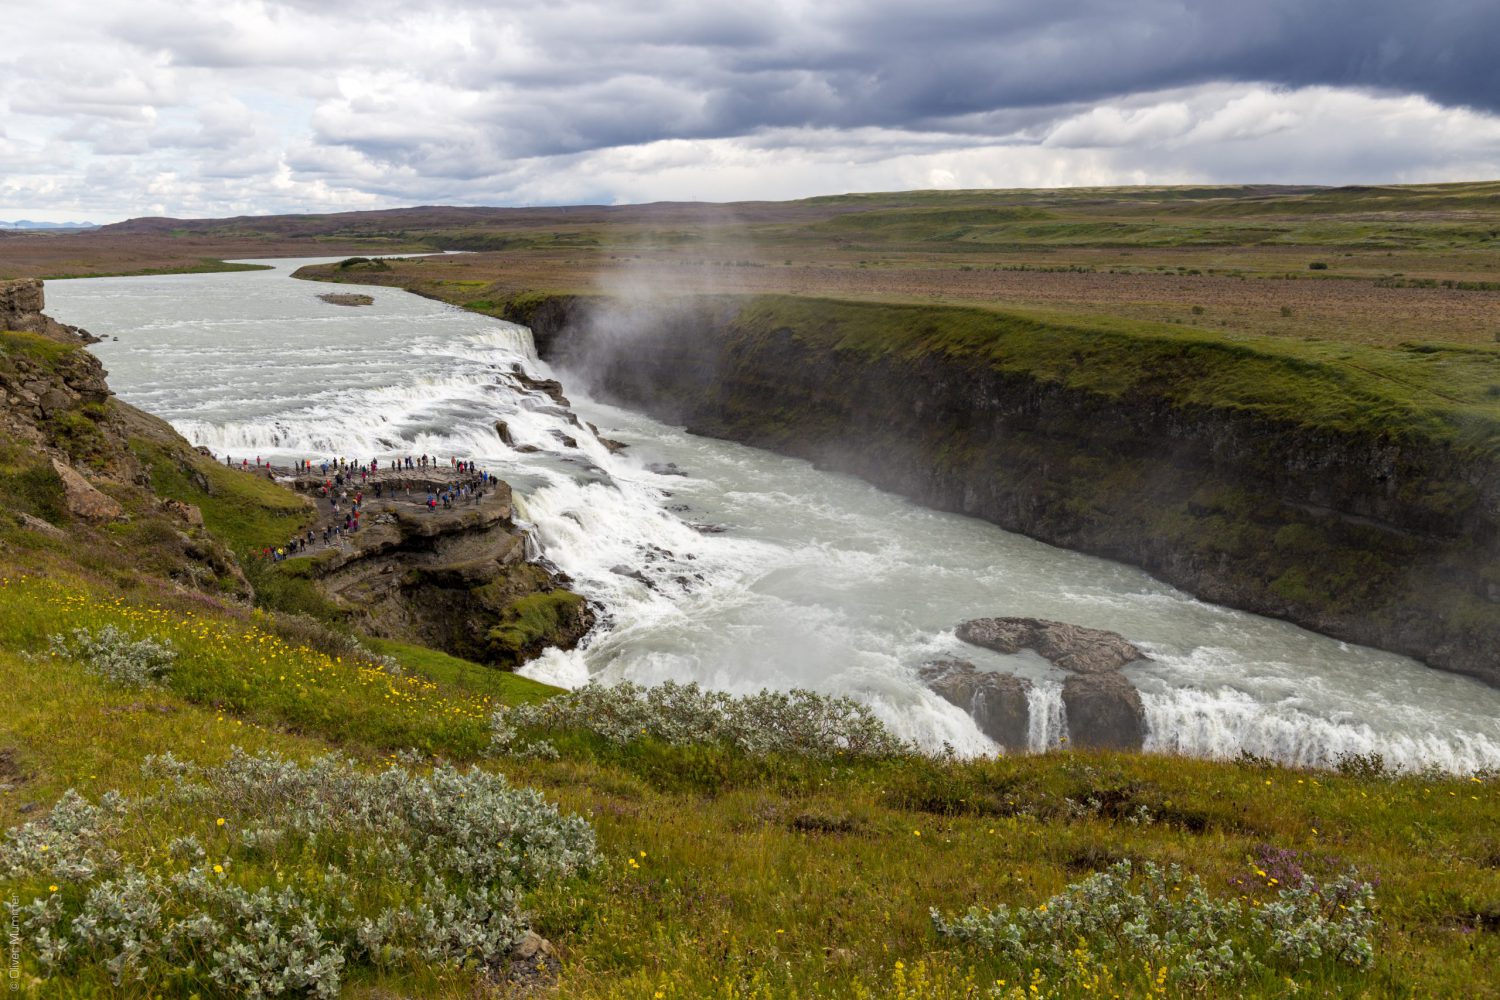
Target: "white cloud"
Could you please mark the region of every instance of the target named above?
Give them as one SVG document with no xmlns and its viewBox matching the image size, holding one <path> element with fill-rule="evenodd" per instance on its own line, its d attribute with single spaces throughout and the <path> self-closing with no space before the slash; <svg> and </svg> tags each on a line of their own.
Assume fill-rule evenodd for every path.
<svg viewBox="0 0 1500 1000">
<path fill-rule="evenodd" d="M 1089 0 L 1036 4 L 947 0 L 919 7 L 891 0 L 771 0 L 755 7 L 723 0 L 516 0 L 501 6 L 482 0 L 218 0 L 53 0 L 15 13 L 10 58 L 0 58 L 4 216 L 113 219 L 146 212 L 197 215 L 324 210 L 440 202 L 515 204 L 602 200 L 785 198 L 850 190 L 1206 181 L 1372 182 L 1500 175 L 1500 118 L 1453 104 L 1483 105 L 1495 62 L 1477 60 L 1493 11 L 1455 0 L 1467 18 L 1421 16 L 1390 0 L 1380 16 L 1339 20 L 1348 0 L 1311 5 L 1275 0 L 1249 8 L 1150 0 L 1127 6 Z"/>
</svg>

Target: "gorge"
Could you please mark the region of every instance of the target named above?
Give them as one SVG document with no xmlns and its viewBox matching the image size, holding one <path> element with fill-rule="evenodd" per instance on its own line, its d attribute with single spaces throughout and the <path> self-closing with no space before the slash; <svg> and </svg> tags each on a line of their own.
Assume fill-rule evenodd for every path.
<svg viewBox="0 0 1500 1000">
<path fill-rule="evenodd" d="M 1026 747 L 1044 750 L 1067 735 L 1062 673 L 1031 654 L 1003 655 L 963 644 L 952 630 L 977 615 L 1026 614 L 1120 632 L 1152 657 L 1123 671 L 1140 693 L 1147 749 L 1231 757 L 1243 752 L 1325 767 L 1344 753 L 1381 753 L 1395 766 L 1467 770 L 1500 759 L 1495 690 L 1403 659 L 1192 599 L 1128 567 L 1037 543 L 976 520 L 924 508 L 800 461 L 694 434 L 587 398 L 590 371 L 559 358 L 556 328 L 537 318 L 538 342 L 561 366 L 570 407 L 546 383 L 555 373 L 535 356 L 530 331 L 393 290 L 369 288 L 375 303 L 356 311 L 320 303 L 314 286 L 287 280 L 285 263 L 274 271 L 77 281 L 49 286 L 54 312 L 113 338 L 97 346 L 121 395 L 161 414 L 193 441 L 221 455 L 274 458 L 421 453 L 474 457 L 515 486 L 515 522 L 599 613 L 599 627 L 575 650 L 550 649 L 525 669 L 533 677 L 573 687 L 587 680 L 692 681 L 735 692 L 803 687 L 855 696 L 873 708 L 896 733 L 935 750 L 945 743 L 968 755 L 994 751 L 968 712 L 931 691 L 918 673 L 925 663 L 957 658 L 1028 679 Z M 596 437 L 590 425 L 630 446 L 622 452 Z"/>
<path fill-rule="evenodd" d="M 975 516 L 1050 543 L 1132 563 L 1205 599 L 1293 621 L 1319 632 L 1412 655 L 1431 664 L 1500 684 L 1500 561 L 1500 465 L 1490 447 L 1463 440 L 1461 417 L 1421 422 L 1388 416 L 1354 387 L 1327 413 L 1284 400 L 1265 406 L 1238 385 L 1217 400 L 1198 390 L 1234 366 L 1233 381 L 1275 380 L 1280 367 L 1312 367 L 1299 357 L 1259 358 L 1231 343 L 1140 341 L 1140 369 L 1121 374 L 1109 332 L 1077 332 L 970 310 L 748 297 L 684 299 L 664 304 L 538 295 L 508 304 L 502 314 L 533 327 L 542 357 L 579 375 L 591 392 L 701 433 L 765 447 L 855 475 L 928 506 Z M 1055 344 L 1039 359 L 1026 340 L 1039 327 Z M 1153 352 L 1173 361 L 1173 382 L 1152 369 Z"/>
</svg>

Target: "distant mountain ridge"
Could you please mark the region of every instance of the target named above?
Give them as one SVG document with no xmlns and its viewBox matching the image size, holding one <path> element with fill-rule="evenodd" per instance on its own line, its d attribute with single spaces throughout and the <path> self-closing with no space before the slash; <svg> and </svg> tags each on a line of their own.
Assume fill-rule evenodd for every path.
<svg viewBox="0 0 1500 1000">
<path fill-rule="evenodd" d="M 23 230 L 52 229 L 78 230 L 95 229 L 99 226 L 91 222 L 72 222 L 56 223 L 21 219 L 13 221 L 0 221 L 0 229 Z"/>
</svg>

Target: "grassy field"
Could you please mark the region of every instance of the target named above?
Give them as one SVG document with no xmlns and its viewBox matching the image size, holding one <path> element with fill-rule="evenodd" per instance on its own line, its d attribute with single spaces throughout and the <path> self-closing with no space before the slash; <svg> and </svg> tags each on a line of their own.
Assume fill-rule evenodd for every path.
<svg viewBox="0 0 1500 1000">
<path fill-rule="evenodd" d="M 1457 440 L 1488 453 L 1500 446 L 1500 347 L 1461 348 L 1448 345 L 1408 344 L 1396 349 L 1250 335 L 1227 337 L 1197 330 L 1103 317 L 1080 317 L 1054 313 L 866 303 L 764 295 L 741 302 L 737 323 L 750 331 L 798 330 L 836 350 L 852 349 L 878 356 L 889 353 L 919 356 L 934 352 L 967 358 L 1105 396 L 1159 395 L 1177 407 L 1209 406 L 1251 410 L 1282 422 L 1377 435 L 1388 439 Z"/>
<path fill-rule="evenodd" d="M 837 196 L 782 203 L 698 204 L 520 209 L 440 208 L 219 220 L 136 220 L 90 233 L 0 238 L 0 276 L 141 272 L 148 268 L 195 267 L 202 259 L 432 249 L 469 249 L 473 254 L 414 263 L 370 283 L 400 284 L 456 299 L 455 286 L 485 287 L 500 297 L 526 290 L 604 293 L 772 293 L 919 303 L 963 303 L 1096 314 L 1291 339 L 1315 338 L 1388 346 L 1411 340 L 1494 344 L 1500 324 L 1500 183 L 1481 183 L 1338 189 L 1252 186 L 910 192 Z"/>
<path fill-rule="evenodd" d="M 528 899 L 538 929 L 558 945 L 566 961 L 559 995 L 574 997 L 967 997 L 1003 981 L 1036 996 L 1496 996 L 1492 970 L 1500 957 L 1500 799 L 1493 778 L 1387 777 L 1356 761 L 1348 774 L 1296 772 L 1253 761 L 1238 764 L 1072 752 L 964 763 L 918 758 L 866 762 L 751 756 L 715 746 L 675 746 L 647 737 L 619 747 L 582 733 L 562 742 L 558 761 L 483 757 L 484 716 L 497 701 L 530 701 L 546 691 L 468 664 L 395 643 L 380 646 L 405 668 L 399 677 L 354 658 L 330 656 L 259 615 L 241 616 L 200 603 L 148 604 L 92 592 L 79 580 L 6 577 L 0 585 L 0 673 L 4 679 L 4 816 L 14 823 L 72 786 L 92 798 L 111 788 L 137 795 L 152 786 L 137 770 L 143 756 L 169 750 L 185 760 L 216 764 L 235 746 L 304 758 L 333 746 L 376 768 L 395 749 L 412 746 L 500 771 L 588 819 L 598 833 L 602 862 L 593 874 L 535 890 Z M 1215 897 L 1272 901 L 1278 864 L 1320 871 L 1349 865 L 1377 880 L 1376 965 L 1367 973 L 1328 960 L 1270 969 L 1232 987 L 1194 986 L 1152 968 L 1081 949 L 1076 968 L 1024 967 L 936 937 L 927 911 L 1007 904 L 1034 908 L 1069 885 L 1122 859 L 1181 864 Z M 174 645 L 179 661 L 166 689 L 121 691 L 44 652 L 47 635 L 108 624 Z M 430 968 L 349 970 L 347 995 L 469 996 L 473 974 Z M 132 817 L 147 845 L 190 833 L 209 844 L 222 838 L 209 809 L 186 813 L 162 806 Z M 120 995 L 95 971 L 37 987 L 48 994 Z M 246 856 L 235 878 L 254 886 L 272 874 Z M 8 888 L 23 894 L 47 890 L 24 881 Z"/>
</svg>

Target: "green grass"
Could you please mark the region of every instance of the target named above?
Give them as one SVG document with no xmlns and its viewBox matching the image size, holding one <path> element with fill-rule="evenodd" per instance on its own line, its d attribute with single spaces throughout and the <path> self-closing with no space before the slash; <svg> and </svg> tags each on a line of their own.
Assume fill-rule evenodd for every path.
<svg viewBox="0 0 1500 1000">
<path fill-rule="evenodd" d="M 129 442 L 132 452 L 150 471 L 152 489 L 158 494 L 200 507 L 206 527 L 242 556 L 283 542 L 311 522 L 314 513 L 308 500 L 256 474 L 233 469 L 193 452 L 185 455 L 155 442 L 136 437 Z"/>
<path fill-rule="evenodd" d="M 468 759 L 480 755 L 488 741 L 488 719 L 493 697 L 453 681 L 444 687 L 420 675 L 395 676 L 367 660 L 337 656 L 282 638 L 272 617 L 258 612 L 244 619 L 205 603 L 197 607 L 115 596 L 78 584 L 23 576 L 0 585 L 0 649 L 36 654 L 46 649 L 51 635 L 114 624 L 136 637 L 170 642 L 180 653 L 171 681 L 171 692 L 193 703 L 215 708 L 239 721 L 319 734 L 323 739 L 368 752 L 413 748 Z"/>
<path fill-rule="evenodd" d="M 558 741 L 562 759 L 496 761 L 516 782 L 536 785 L 565 809 L 585 813 L 597 828 L 607 864 L 590 880 L 531 894 L 538 929 L 564 951 L 562 995 L 597 1000 L 642 997 L 966 997 L 964 981 L 1029 980 L 1031 973 L 933 935 L 926 912 L 1000 903 L 1029 906 L 1119 858 L 1183 864 L 1217 894 L 1231 894 L 1260 843 L 1344 860 L 1381 879 L 1377 966 L 1369 974 L 1319 962 L 1295 975 L 1300 996 L 1496 996 L 1490 972 L 1500 957 L 1495 931 L 1474 929 L 1500 910 L 1500 795 L 1493 779 L 1359 777 L 1150 756 L 1065 753 L 964 763 L 922 758 L 824 763 L 796 757 L 749 758 L 726 749 L 639 741 L 619 748 L 582 734 Z M 369 760 L 410 743 L 463 759 L 482 750 L 487 704 L 542 697 L 545 688 L 403 643 L 371 642 L 406 668 L 406 681 L 294 645 L 274 632 L 271 621 L 188 599 L 147 604 L 88 590 L 75 580 L 5 578 L 0 588 L 0 745 L 21 777 L 0 793 L 0 810 L 14 823 L 24 803 L 53 801 L 64 788 L 141 790 L 136 767 L 143 754 L 170 750 L 185 758 L 217 762 L 232 744 L 305 756 L 333 743 Z M 112 690 L 70 663 L 37 656 L 50 632 L 109 623 L 171 642 L 180 650 L 175 677 L 167 691 Z M 1166 996 L 1288 996 L 1291 988 L 1273 976 L 1241 990 L 1168 988 Z M 195 825 L 193 816 L 147 813 L 138 818 L 144 839 L 157 844 Z M 434 971 L 410 995 L 458 997 L 473 987 L 470 976 Z M 1142 995 L 1137 971 L 1086 958 L 1090 969 L 1124 995 Z M 85 977 L 53 988 L 114 996 L 102 981 Z M 356 978 L 346 995 L 365 996 L 398 982 Z"/>
<path fill-rule="evenodd" d="M 546 699 L 561 689 L 523 677 L 511 672 L 481 665 L 428 648 L 398 641 L 371 637 L 361 641 L 373 651 L 393 658 L 408 672 L 422 677 L 437 684 L 443 690 L 476 693 L 489 698 L 496 704 L 510 705 L 535 703 Z"/>
<path fill-rule="evenodd" d="M 1493 932 L 1464 932 L 1460 915 L 1496 905 L 1500 877 L 1489 864 L 1498 799 L 1493 783 L 1366 780 L 1164 758 L 1065 754 L 969 764 L 910 763 L 829 769 L 815 787 L 798 790 L 749 786 L 674 792 L 620 779 L 613 768 L 558 764 L 533 767 L 524 776 L 554 789 L 562 804 L 592 811 L 612 862 L 604 879 L 571 896 L 538 900 L 542 929 L 571 944 L 565 996 L 586 998 L 669 997 L 962 997 L 969 973 L 980 983 L 1028 981 L 1031 970 L 997 964 L 981 952 L 935 940 L 926 911 L 1003 903 L 1033 907 L 1063 886 L 1121 857 L 1181 864 L 1223 894 L 1261 842 L 1344 859 L 1381 878 L 1378 965 L 1370 974 L 1320 966 L 1296 976 L 1298 996 L 1495 996 L 1488 968 L 1500 955 Z M 1068 816 L 1066 799 L 1082 802 L 1092 793 L 1152 803 L 1166 819 L 1133 825 L 1120 816 Z M 1273 977 L 1246 990 L 1169 988 L 1168 996 L 1290 996 L 1293 988 Z M 1096 965 L 1124 996 L 1147 995 L 1137 969 Z M 909 973 L 921 962 L 938 985 L 904 992 L 896 987 L 897 962 Z M 1090 996 L 1076 987 L 1059 995 Z"/>
<path fill-rule="evenodd" d="M 497 652 L 497 657 L 518 656 L 529 647 L 556 634 L 566 621 L 575 614 L 585 601 L 580 595 L 564 590 L 555 590 L 541 593 L 529 594 L 509 603 L 503 610 L 500 624 L 490 630 L 487 639 Z"/>
<path fill-rule="evenodd" d="M 6 330 L 0 332 L 0 365 L 5 365 L 7 371 L 15 372 L 13 358 L 22 357 L 38 363 L 51 370 L 79 349 L 78 345 L 65 343 L 32 333 Z"/>
<path fill-rule="evenodd" d="M 1412 344 L 1403 349 L 1390 350 L 1324 342 L 1302 342 L 1252 336 L 1235 337 L 1104 317 L 1085 317 L 1029 311 L 871 303 L 777 296 L 725 300 L 741 304 L 736 325 L 760 334 L 788 328 L 802 338 L 833 349 L 916 357 L 933 351 L 1109 396 L 1153 395 L 1176 405 L 1251 410 L 1290 424 L 1409 438 L 1462 442 L 1490 453 L 1500 446 L 1500 349 Z"/>
<path fill-rule="evenodd" d="M 63 498 L 61 479 L 45 456 L 38 455 L 34 450 L 15 444 L 0 444 L 0 506 L 12 513 L 26 513 L 56 525 L 67 524 L 69 517 Z"/>
<path fill-rule="evenodd" d="M 70 787 L 95 800 L 110 789 L 136 797 L 156 791 L 160 784 L 145 779 L 140 766 L 146 756 L 170 753 L 180 760 L 210 766 L 221 764 L 235 746 L 251 752 L 270 751 L 298 761 L 328 751 L 331 743 L 319 733 L 302 734 L 197 703 L 171 690 L 129 690 L 110 686 L 72 663 L 37 658 L 15 648 L 8 620 L 0 621 L 0 780 L 0 820 L 8 827 L 35 819 Z M 148 866 L 163 863 L 163 847 L 176 836 L 195 835 L 216 859 L 234 851 L 232 826 L 218 827 L 216 816 L 225 815 L 253 823 L 255 816 L 237 817 L 232 805 L 190 807 L 146 800 L 129 814 L 119 839 L 127 861 Z M 458 999 L 474 997 L 477 984 L 474 972 L 436 967 L 412 971 L 349 970 L 344 997 L 420 996 Z M 16 982 L 20 995 L 85 997 L 224 996 L 202 981 L 163 993 L 128 982 L 115 987 L 105 969 L 95 968 L 64 979 L 40 980 L 30 955 L 23 955 Z M 296 885 L 316 897 L 325 870 L 316 856 L 258 855 L 241 849 L 231 876 L 243 885 Z M 26 879 L 8 882 L 5 890 L 30 896 L 48 893 L 46 883 Z M 63 895 L 79 892 L 64 880 L 55 881 Z M 180 983 L 193 982 L 192 970 L 181 970 Z M 0 602 L 7 601 L 6 586 L 0 586 Z M 386 762 L 382 759 L 364 758 L 372 766 Z M 340 751 L 362 750 L 342 743 Z"/>
<path fill-rule="evenodd" d="M 198 263 L 173 266 L 133 269 L 120 271 L 61 273 L 40 276 L 45 280 L 64 280 L 80 278 L 153 276 L 183 274 L 232 272 L 268 270 L 273 269 L 271 265 L 236 263 L 210 258 L 204 258 Z"/>
</svg>

